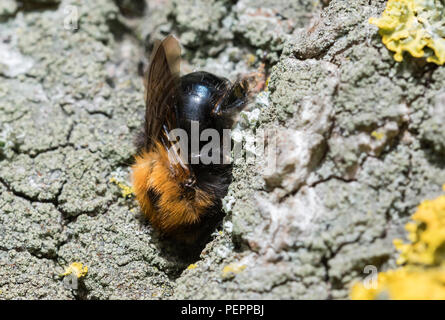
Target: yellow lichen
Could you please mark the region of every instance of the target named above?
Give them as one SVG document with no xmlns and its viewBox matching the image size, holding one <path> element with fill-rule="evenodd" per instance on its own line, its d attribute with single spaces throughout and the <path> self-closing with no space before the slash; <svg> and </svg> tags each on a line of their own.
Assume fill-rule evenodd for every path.
<svg viewBox="0 0 445 320">
<path fill-rule="evenodd" d="M 373 131 L 371 134 L 371 136 L 375 138 L 377 140 L 382 140 L 385 136 L 386 135 L 382 132 Z"/>
<path fill-rule="evenodd" d="M 374 287 L 370 288 L 361 283 L 357 283 L 352 287 L 350 295 L 352 299 L 378 299 L 382 298 L 397 299 L 445 299 L 445 196 L 441 196 L 433 200 L 427 200 L 421 203 L 416 212 L 412 217 L 413 221 L 405 225 L 410 243 L 405 243 L 399 239 L 394 240 L 394 245 L 401 253 L 396 263 L 405 265 L 395 270 L 379 273 Z"/>
<path fill-rule="evenodd" d="M 270 77 L 271 76 L 267 77 L 265 84 L 265 88 L 264 91 L 268 91 L 269 90 L 268 85 L 269 87 Z"/>
<path fill-rule="evenodd" d="M 125 198 L 132 197 L 130 196 L 134 195 L 134 192 L 132 187 L 127 185 L 123 183 L 118 181 L 116 178 L 112 177 L 110 180 L 111 183 L 115 183 L 121 190 L 122 196 Z"/>
<path fill-rule="evenodd" d="M 87 273 L 88 272 L 88 268 L 87 266 L 83 266 L 83 264 L 79 262 L 75 262 L 73 263 L 65 269 L 65 272 L 60 276 L 66 276 L 72 274 L 73 274 L 78 278 L 84 277 Z"/>
<path fill-rule="evenodd" d="M 190 264 L 187 268 L 187 270 L 192 270 L 196 268 L 198 266 L 195 264 Z"/>
<path fill-rule="evenodd" d="M 440 266 L 445 266 L 445 196 L 441 196 L 436 199 L 424 201 L 419 207 L 416 213 L 412 216 L 413 222 L 408 223 L 405 227 L 409 233 L 408 238 L 411 242 L 407 244 L 398 239 L 394 241 L 395 246 L 401 253 L 397 262 L 400 264 L 416 264 Z"/>
<path fill-rule="evenodd" d="M 247 54 L 246 57 L 247 64 L 250 66 L 254 65 L 255 61 L 256 63 L 256 59 L 255 55 L 251 54 Z"/>
<path fill-rule="evenodd" d="M 233 263 L 231 263 L 223 268 L 222 274 L 223 278 L 228 278 L 233 276 L 243 271 L 247 266 L 243 264 Z"/>
<path fill-rule="evenodd" d="M 382 42 L 386 45 L 389 50 L 395 52 L 394 59 L 400 63 L 403 59 L 403 52 L 408 52 L 414 57 L 420 58 L 425 57 L 428 61 L 442 66 L 445 62 L 445 5 L 443 0 L 389 0 L 381 18 L 370 18 L 369 22 L 379 27 L 379 32 L 382 37 Z"/>
<path fill-rule="evenodd" d="M 420 300 L 445 299 L 445 268 L 440 268 L 426 269 L 411 267 L 404 267 L 394 270 L 390 270 L 386 272 L 379 273 L 376 288 L 371 288 L 367 289 L 363 284 L 357 283 L 353 286 L 350 294 L 351 299 L 358 300 L 390 299 L 397 300 L 405 300 L 409 299 Z"/>
</svg>

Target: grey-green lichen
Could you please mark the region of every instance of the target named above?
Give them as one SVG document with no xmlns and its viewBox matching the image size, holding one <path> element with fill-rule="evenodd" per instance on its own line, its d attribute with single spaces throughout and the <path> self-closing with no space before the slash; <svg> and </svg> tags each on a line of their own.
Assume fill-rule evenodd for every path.
<svg viewBox="0 0 445 320">
<path fill-rule="evenodd" d="M 25 11 L 17 0 L 0 3 L 0 58 L 0 91 L 0 299 L 131 299 L 312 298 L 345 298 L 352 281 L 362 278 L 365 265 L 374 265 L 381 271 L 395 264 L 392 239 L 403 236 L 403 226 L 420 200 L 437 195 L 445 181 L 443 117 L 443 92 L 445 69 L 408 61 L 396 64 L 368 19 L 381 13 L 386 1 L 284 1 L 148 1 L 147 7 L 142 2 L 61 0 L 30 4 Z M 186 249 L 164 240 L 146 223 L 133 198 L 124 198 L 111 177 L 129 184 L 129 168 L 134 152 L 133 139 L 144 119 L 143 86 L 137 70 L 140 62 L 146 63 L 144 47 L 150 48 L 154 39 L 174 31 L 184 46 L 184 73 L 200 68 L 233 79 L 249 72 L 271 77 L 266 91 L 262 91 L 242 114 L 233 134 L 238 137 L 270 129 L 277 134 L 277 166 L 274 172 L 263 172 L 263 163 L 237 163 L 233 170 L 234 180 L 223 203 L 227 216 L 204 248 L 181 254 Z M 88 273 L 73 287 L 60 275 L 73 261 L 88 266 Z M 70 19 L 75 12 L 77 25 Z"/>
<path fill-rule="evenodd" d="M 18 7 L 18 5 L 15 0 L 4 0 L 0 5 L 0 21 L 3 19 L 5 19 L 13 15 L 17 11 Z"/>
</svg>

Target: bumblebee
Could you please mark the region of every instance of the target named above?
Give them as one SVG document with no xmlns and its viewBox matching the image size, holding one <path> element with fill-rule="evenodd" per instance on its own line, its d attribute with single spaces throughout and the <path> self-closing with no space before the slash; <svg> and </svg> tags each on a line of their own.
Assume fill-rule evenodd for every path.
<svg viewBox="0 0 445 320">
<path fill-rule="evenodd" d="M 222 217 L 221 200 L 225 195 L 231 180 L 231 164 L 223 159 L 228 153 L 218 149 L 216 157 L 220 160 L 205 164 L 201 161 L 203 141 L 196 141 L 206 129 L 212 129 L 219 133 L 220 145 L 224 145 L 224 130 L 232 127 L 235 117 L 246 105 L 248 93 L 248 81 L 240 80 L 232 84 L 228 79 L 201 71 L 180 76 L 180 62 L 181 50 L 178 40 L 171 35 L 154 45 L 149 67 L 144 76 L 146 109 L 144 126 L 136 141 L 137 153 L 132 170 L 132 178 L 134 191 L 142 211 L 148 218 L 152 226 L 164 235 L 181 240 L 195 241 L 216 227 Z M 187 144 L 181 144 L 190 150 L 192 143 L 197 142 L 198 152 L 186 152 L 186 156 L 180 153 L 170 134 L 175 129 L 182 129 L 187 135 Z M 198 135 L 193 136 L 194 124 L 198 126 Z"/>
</svg>

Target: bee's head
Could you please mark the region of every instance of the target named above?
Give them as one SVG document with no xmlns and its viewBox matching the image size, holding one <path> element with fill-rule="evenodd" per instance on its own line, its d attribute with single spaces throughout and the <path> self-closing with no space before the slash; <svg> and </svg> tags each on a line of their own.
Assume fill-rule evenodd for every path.
<svg viewBox="0 0 445 320">
<path fill-rule="evenodd" d="M 205 124 L 211 116 L 216 105 L 222 101 L 230 88 L 230 81 L 224 78 L 219 77 L 207 72 L 194 72 L 181 77 L 181 92 L 180 101 L 178 102 L 177 115 L 178 119 L 184 124 L 184 122 L 197 121 L 201 124 Z"/>
<path fill-rule="evenodd" d="M 237 81 L 234 85 L 226 78 L 216 76 L 210 73 L 201 71 L 188 74 L 181 77 L 181 94 L 177 106 L 177 116 L 179 120 L 194 121 L 198 121 L 204 123 L 211 117 L 215 117 L 220 116 L 224 113 L 235 111 L 239 112 L 246 102 L 248 91 L 248 85 L 247 80 Z"/>
</svg>

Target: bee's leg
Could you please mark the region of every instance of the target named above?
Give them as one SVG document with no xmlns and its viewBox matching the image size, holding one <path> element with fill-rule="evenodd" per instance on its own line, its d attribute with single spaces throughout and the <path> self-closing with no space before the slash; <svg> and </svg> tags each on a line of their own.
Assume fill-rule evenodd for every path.
<svg viewBox="0 0 445 320">
<path fill-rule="evenodd" d="M 222 116 L 225 115 L 235 114 L 239 112 L 244 108 L 246 103 L 245 99 L 237 99 L 237 100 L 230 104 L 222 106 L 217 114 L 218 115 Z"/>
<path fill-rule="evenodd" d="M 214 116 L 221 116 L 230 115 L 238 113 L 243 109 L 247 102 L 248 88 L 248 83 L 246 77 L 236 81 L 230 89 L 225 97 L 217 104 L 212 112 Z"/>
<path fill-rule="evenodd" d="M 219 122 L 224 128 L 231 128 L 236 120 L 238 114 L 243 110 L 246 105 L 246 99 L 240 99 L 237 99 L 229 104 L 224 104 L 212 113 L 212 114 Z"/>
</svg>

